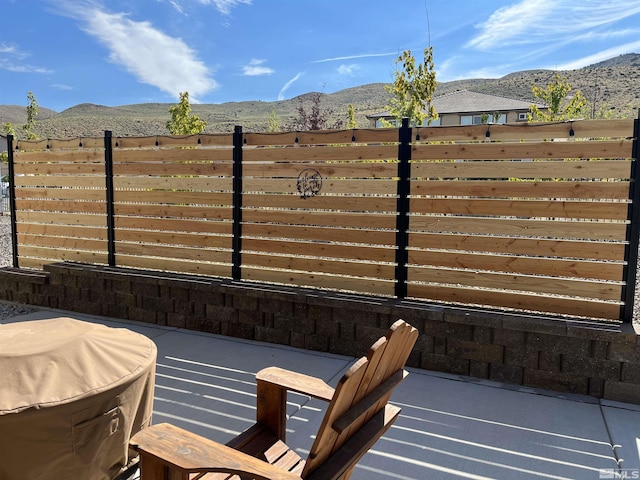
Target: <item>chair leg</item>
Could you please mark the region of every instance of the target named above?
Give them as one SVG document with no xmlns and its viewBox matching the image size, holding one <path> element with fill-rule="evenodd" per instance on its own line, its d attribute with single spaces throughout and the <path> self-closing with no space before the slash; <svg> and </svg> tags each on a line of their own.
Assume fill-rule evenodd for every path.
<svg viewBox="0 0 640 480">
<path fill-rule="evenodd" d="M 257 381 L 257 423 L 266 427 L 276 435 L 279 440 L 286 441 L 286 405 L 287 391 L 279 386 L 265 382 Z"/>
<path fill-rule="evenodd" d="M 170 469 L 166 466 L 152 458 L 145 455 L 141 455 L 140 460 L 140 480 L 189 480 L 189 473 L 179 471 L 178 470 Z"/>
</svg>

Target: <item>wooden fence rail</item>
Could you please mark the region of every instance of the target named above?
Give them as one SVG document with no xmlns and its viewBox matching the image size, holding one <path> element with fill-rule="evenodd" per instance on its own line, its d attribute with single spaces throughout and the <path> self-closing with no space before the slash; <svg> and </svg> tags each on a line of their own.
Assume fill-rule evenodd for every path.
<svg viewBox="0 0 640 480">
<path fill-rule="evenodd" d="M 637 140 L 639 119 L 533 124 L 385 129 L 260 134 L 243 132 L 239 126 L 233 134 L 129 138 L 80 139 L 13 142 L 10 137 L 10 185 L 14 237 L 14 267 L 37 268 L 61 260 L 154 270 L 163 270 L 229 278 L 470 305 L 629 321 L 632 314 L 638 244 Z"/>
</svg>

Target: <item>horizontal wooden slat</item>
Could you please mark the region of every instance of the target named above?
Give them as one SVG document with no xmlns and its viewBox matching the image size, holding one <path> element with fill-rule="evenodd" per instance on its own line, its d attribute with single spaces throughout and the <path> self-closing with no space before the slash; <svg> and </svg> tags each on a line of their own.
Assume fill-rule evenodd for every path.
<svg viewBox="0 0 640 480">
<path fill-rule="evenodd" d="M 393 295 L 394 286 L 392 282 L 378 280 L 366 278 L 348 277 L 340 275 L 327 275 L 299 272 L 293 272 L 274 270 L 270 270 L 248 267 L 243 267 L 243 276 L 246 280 L 313 287 L 371 293 L 381 295 Z"/>
<path fill-rule="evenodd" d="M 182 205 L 137 204 L 122 203 L 114 205 L 114 211 L 116 215 L 129 215 L 142 216 L 165 217 L 178 217 L 208 219 L 231 219 L 232 215 L 231 207 L 198 206 Z"/>
<path fill-rule="evenodd" d="M 369 229 L 355 229 L 323 227 L 310 227 L 287 225 L 243 223 L 242 231 L 244 237 L 266 237 L 297 240 L 338 242 L 379 245 L 386 245 L 395 247 L 396 233 L 392 231 Z"/>
<path fill-rule="evenodd" d="M 82 214 L 68 213 L 57 213 L 53 215 L 49 213 L 17 211 L 16 216 L 16 220 L 19 222 L 38 223 L 49 224 L 57 224 L 95 226 L 106 226 L 107 215 Z"/>
<path fill-rule="evenodd" d="M 105 175 L 105 166 L 101 164 L 87 163 L 39 163 L 37 164 L 22 164 L 18 170 L 20 174 L 35 175 L 85 175 L 89 174 L 98 175 Z"/>
<path fill-rule="evenodd" d="M 560 181 L 476 181 L 469 180 L 427 181 L 416 180 L 411 182 L 411 194 L 421 196 L 465 196 L 495 198 L 518 198 L 522 199 L 541 198 L 589 199 L 627 199 L 629 195 L 629 182 L 600 182 Z"/>
<path fill-rule="evenodd" d="M 163 163 L 170 164 L 175 163 L 179 164 L 192 163 L 196 165 L 209 166 L 216 168 L 226 168 L 230 165 L 233 158 L 232 148 L 162 148 L 129 150 L 117 149 L 113 150 L 113 155 L 114 169 L 120 169 L 132 164 L 137 164 L 148 165 L 152 168 Z M 214 161 L 219 163 L 212 164 Z"/>
<path fill-rule="evenodd" d="M 248 267 L 261 267 L 285 270 L 294 270 L 306 272 L 325 273 L 337 275 L 346 275 L 356 277 L 367 277 L 394 281 L 395 266 L 387 264 L 379 264 L 359 262 L 350 262 L 342 260 L 337 261 L 324 259 L 261 254 L 243 253 L 243 268 Z"/>
<path fill-rule="evenodd" d="M 364 261 L 377 262 L 386 262 L 391 263 L 395 261 L 395 248 L 387 248 L 375 246 L 359 246 L 327 244 L 308 242 L 300 242 L 245 238 L 242 243 L 243 247 L 243 251 L 267 254 L 298 255 L 313 256 L 325 258 L 339 258 Z"/>
<path fill-rule="evenodd" d="M 25 257 L 19 257 L 19 267 L 22 269 L 26 269 L 43 270 L 44 266 L 53 263 L 57 262 L 58 260 L 45 259 Z"/>
<path fill-rule="evenodd" d="M 483 160 L 488 159 L 492 160 L 503 159 L 549 159 L 553 158 L 560 159 L 583 158 L 627 158 L 631 156 L 632 140 L 618 140 L 616 141 L 586 142 L 535 142 L 502 144 L 504 143 L 486 143 L 470 145 L 446 144 L 425 144 L 412 145 L 411 161 L 430 159 L 444 160 L 449 159 Z"/>
<path fill-rule="evenodd" d="M 626 225 L 622 223 L 575 221 L 534 220 L 484 217 L 442 216 L 412 215 L 410 219 L 410 230 L 449 233 L 467 233 L 480 234 L 511 235 L 533 237 L 571 238 L 582 239 L 624 241 L 626 237 Z"/>
<path fill-rule="evenodd" d="M 379 212 L 395 212 L 396 209 L 397 199 L 393 197 L 371 196 L 363 197 L 335 196 L 323 195 L 303 198 L 299 195 L 293 194 L 272 195 L 266 194 L 247 194 L 243 196 L 243 207 L 250 208 L 260 207 L 277 208 L 284 208 L 330 210 L 337 210 Z"/>
<path fill-rule="evenodd" d="M 232 223 L 227 221 L 207 220 L 201 220 L 193 219 L 189 220 L 181 219 L 160 218 L 133 216 L 125 217 L 115 216 L 115 225 L 116 229 L 142 229 L 166 231 L 206 233 L 231 234 L 232 228 Z"/>
<path fill-rule="evenodd" d="M 251 166 L 251 162 L 263 162 L 268 161 L 289 162 L 291 168 L 296 164 L 310 162 L 320 162 L 348 160 L 350 164 L 357 160 L 388 160 L 397 162 L 398 146 L 379 145 L 371 146 L 348 145 L 344 146 L 302 147 L 298 148 L 278 147 L 259 149 L 249 149 L 243 150 L 243 162 L 248 162 L 247 167 Z M 340 164 L 336 163 L 334 168 L 339 168 Z M 308 167 L 315 168 L 315 163 Z M 304 167 L 299 164 L 298 168 Z"/>
<path fill-rule="evenodd" d="M 114 165 L 114 174 L 119 176 L 128 175 L 187 176 L 206 176 L 211 177 L 230 176 L 232 171 L 232 164 L 226 164 L 177 163 L 139 163 L 134 164 L 118 164 Z"/>
<path fill-rule="evenodd" d="M 620 263 L 597 261 L 558 259 L 535 257 L 528 257 L 480 254 L 481 253 L 448 252 L 440 250 L 429 251 L 409 250 L 409 264 L 419 266 L 433 266 L 491 271 L 531 275 L 537 275 L 556 276 L 617 281 L 622 279 L 624 265 Z"/>
<path fill-rule="evenodd" d="M 43 151 L 23 152 L 20 151 L 14 152 L 14 162 L 16 165 L 16 170 L 21 170 L 32 166 L 22 164 L 36 164 L 41 163 L 45 164 L 50 163 L 55 164 L 59 164 L 64 162 L 69 163 L 104 165 L 105 154 L 103 149 L 99 150 L 83 149 L 75 149 L 77 150 L 55 151 L 47 150 Z"/>
<path fill-rule="evenodd" d="M 502 199 L 481 199 L 431 198 L 411 198 L 410 203 L 410 212 L 415 213 L 424 213 L 468 215 L 527 217 L 549 217 L 583 219 L 606 219 L 623 221 L 627 219 L 628 209 L 628 202 L 570 201 L 536 200 Z"/>
<path fill-rule="evenodd" d="M 622 120 L 597 120 L 545 123 L 539 122 L 531 123 L 521 122 L 504 125 L 445 126 L 413 128 L 412 138 L 419 134 L 422 142 L 437 141 L 460 141 L 464 142 L 477 141 L 485 141 L 487 129 L 491 132 L 491 141 L 506 141 L 564 139 L 570 139 L 570 129 L 574 129 L 574 138 L 578 140 L 586 138 L 624 138 L 633 136 L 633 119 L 626 119 Z"/>
<path fill-rule="evenodd" d="M 107 264 L 107 251 L 101 252 L 77 250 L 59 248 L 22 245 L 18 245 L 18 253 L 19 257 L 30 257 L 48 259 L 53 259 L 56 261 L 73 261 L 77 262 Z"/>
<path fill-rule="evenodd" d="M 51 236 L 59 236 L 67 238 L 81 238 L 105 240 L 107 239 L 106 223 L 104 227 L 98 227 L 71 225 L 63 225 L 32 223 L 26 223 L 18 221 L 16 225 L 17 232 L 27 234 Z"/>
<path fill-rule="evenodd" d="M 116 250 L 119 254 L 126 255 L 132 255 L 144 257 L 160 257 L 164 259 L 175 259 L 210 262 L 231 262 L 231 251 L 225 251 L 201 248 L 194 248 L 178 246 L 173 245 L 169 246 L 145 244 L 122 242 L 118 241 L 116 244 Z"/>
<path fill-rule="evenodd" d="M 228 192 L 218 193 L 220 192 L 204 192 L 153 190 L 116 190 L 114 193 L 114 202 L 156 203 L 193 204 L 208 205 L 232 205 L 232 193 Z"/>
<path fill-rule="evenodd" d="M 283 223 L 300 225 L 368 227 L 374 225 L 380 228 L 395 228 L 395 215 L 391 214 L 375 214 L 344 212 L 289 211 L 254 209 L 247 208 L 243 210 L 243 220 L 247 222 L 256 222 Z"/>
<path fill-rule="evenodd" d="M 232 190 L 232 178 L 202 177 L 150 177 L 128 176 L 114 176 L 114 189 L 156 189 L 179 190 L 195 190 L 218 191 L 228 191 Z"/>
<path fill-rule="evenodd" d="M 105 201 L 106 197 L 106 193 L 104 189 L 92 189 L 70 188 L 33 188 L 19 187 L 15 189 L 16 198 L 35 198 L 62 199 L 85 201 L 94 201 L 98 202 Z"/>
<path fill-rule="evenodd" d="M 56 176 L 41 175 L 35 176 L 26 176 L 18 175 L 14 177 L 14 183 L 16 186 L 43 187 L 41 186 L 52 187 L 83 188 L 95 188 L 104 191 L 105 185 L 105 176 L 76 175 Z"/>
<path fill-rule="evenodd" d="M 614 320 L 618 320 L 620 313 L 620 305 L 613 303 L 601 302 L 576 298 L 559 297 L 551 295 L 537 295 L 513 292 L 507 292 L 451 286 L 412 284 L 408 286 L 408 297 L 458 303 L 459 304 L 509 308 L 521 310 L 570 315 L 591 318 L 600 318 Z"/>
<path fill-rule="evenodd" d="M 196 247 L 215 248 L 225 248 L 230 249 L 232 241 L 230 235 L 225 236 L 221 235 L 211 235 L 196 233 L 190 233 L 142 230 L 118 229 L 117 234 L 117 241 L 134 242 L 139 242 L 145 244 L 155 244 L 180 245 Z"/>
<path fill-rule="evenodd" d="M 85 250 L 101 251 L 106 252 L 108 248 L 106 240 L 99 240 L 71 237 L 49 236 L 38 234 L 24 234 L 18 233 L 18 241 L 20 246 L 34 246 L 55 247 L 64 249 Z"/>
<path fill-rule="evenodd" d="M 473 179 L 494 178 L 519 178 L 523 179 L 540 178 L 566 178 L 626 179 L 630 178 L 632 161 L 628 160 L 601 160 L 597 161 L 585 160 L 550 161 L 449 161 L 439 161 L 421 162 L 413 159 L 411 163 L 411 176 L 417 178 L 469 178 Z"/>
<path fill-rule="evenodd" d="M 112 137 L 112 146 L 114 150 L 118 148 L 141 148 L 174 147 L 184 147 L 188 148 L 202 146 L 233 146 L 233 134 L 193 134 L 195 135 L 175 136 L 161 136 L 139 137 Z"/>
<path fill-rule="evenodd" d="M 319 195 L 326 194 L 343 194 L 394 195 L 397 191 L 397 184 L 394 180 L 384 179 L 331 179 L 322 182 L 322 186 Z M 243 184 L 244 192 L 283 193 L 289 193 L 294 194 L 298 193 L 297 179 L 256 179 L 250 178 L 243 180 Z"/>
<path fill-rule="evenodd" d="M 116 264 L 121 267 L 125 267 L 175 272 L 222 277 L 231 277 L 231 265 L 211 263 L 199 261 L 176 260 L 169 258 L 158 258 L 127 255 L 116 253 Z"/>
<path fill-rule="evenodd" d="M 462 250 L 466 251 L 491 252 L 504 254 L 552 257 L 583 258 L 616 261 L 620 262 L 624 260 L 625 244 L 621 242 L 584 241 L 555 239 L 539 239 L 489 235 L 445 234 L 437 232 L 431 233 L 411 233 L 409 237 L 409 245 L 413 248 Z"/>
<path fill-rule="evenodd" d="M 446 268 L 418 267 L 409 265 L 408 274 L 409 282 L 426 282 L 443 284 L 464 285 L 471 287 L 484 287 L 484 288 L 531 292 L 541 294 L 549 294 L 605 300 L 620 300 L 622 286 L 618 284 L 572 279 L 489 272 L 469 271 Z"/>
<path fill-rule="evenodd" d="M 106 202 L 101 202 L 64 200 L 24 200 L 16 199 L 16 208 L 20 210 L 34 210 L 54 212 L 81 213 L 99 213 L 106 214 Z"/>
<path fill-rule="evenodd" d="M 398 141 L 398 129 L 356 129 L 352 130 L 322 131 L 285 132 L 265 133 L 245 133 L 244 138 L 248 146 L 259 145 L 295 145 L 298 138 L 297 145 L 340 144 L 362 143 L 373 142 L 382 142 L 386 143 Z M 355 136 L 355 142 L 351 141 Z"/>
</svg>

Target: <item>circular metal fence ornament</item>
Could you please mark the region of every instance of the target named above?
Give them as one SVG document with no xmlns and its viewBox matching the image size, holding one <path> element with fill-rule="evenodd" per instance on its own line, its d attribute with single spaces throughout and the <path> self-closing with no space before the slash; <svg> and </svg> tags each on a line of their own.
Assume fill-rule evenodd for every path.
<svg viewBox="0 0 640 480">
<path fill-rule="evenodd" d="M 297 189 L 302 199 L 315 196 L 319 193 L 322 187 L 322 177 L 318 171 L 314 169 L 306 169 L 301 171 L 297 180 Z"/>
</svg>

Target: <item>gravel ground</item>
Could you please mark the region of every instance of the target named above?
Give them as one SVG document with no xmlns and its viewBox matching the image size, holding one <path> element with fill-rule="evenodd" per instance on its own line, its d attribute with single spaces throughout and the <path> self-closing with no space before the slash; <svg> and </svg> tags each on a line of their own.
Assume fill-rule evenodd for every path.
<svg viewBox="0 0 640 480">
<path fill-rule="evenodd" d="M 0 267 L 12 266 L 12 250 L 11 233 L 10 216 L 0 216 Z M 33 311 L 35 310 L 29 307 L 13 304 L 7 304 L 0 302 L 0 320 L 8 318 Z M 634 323 L 639 321 L 638 316 L 638 306 L 640 306 L 640 288 L 636 288 L 634 304 Z M 640 280 L 638 283 L 640 285 Z"/>
<path fill-rule="evenodd" d="M 11 266 L 12 264 L 12 248 L 11 233 L 10 216 L 4 216 L 0 216 L 0 267 Z M 36 310 L 35 308 L 18 304 L 0 302 L 0 321 L 16 316 L 30 313 Z"/>
</svg>

